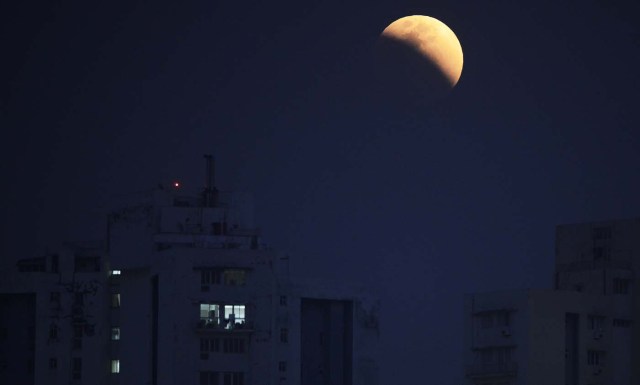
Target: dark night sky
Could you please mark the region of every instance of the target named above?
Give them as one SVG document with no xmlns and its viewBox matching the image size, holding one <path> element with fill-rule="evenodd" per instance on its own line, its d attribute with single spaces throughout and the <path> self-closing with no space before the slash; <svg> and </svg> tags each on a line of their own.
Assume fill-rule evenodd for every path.
<svg viewBox="0 0 640 385">
<path fill-rule="evenodd" d="M 35 256 L 60 241 L 101 237 L 102 214 L 114 201 L 177 177 L 194 192 L 203 186 L 204 152 L 217 155 L 219 188 L 253 192 L 257 219 L 267 243 L 292 256 L 295 273 L 373 285 L 383 295 L 383 384 L 423 384 L 426 372 L 435 384 L 460 384 L 462 376 L 462 295 L 466 292 L 551 285 L 555 224 L 640 215 L 640 112 L 638 106 L 640 51 L 639 7 L 629 0 L 453 1 L 370 0 L 366 1 L 179 2 L 133 1 L 122 2 L 27 1 L 1 5 L 2 63 L 0 98 L 2 205 L 2 259 Z M 422 111 L 401 113 L 370 105 L 368 72 L 376 36 L 393 20 L 409 14 L 426 14 L 444 21 L 460 38 L 465 60 L 461 82 L 449 98 Z"/>
</svg>

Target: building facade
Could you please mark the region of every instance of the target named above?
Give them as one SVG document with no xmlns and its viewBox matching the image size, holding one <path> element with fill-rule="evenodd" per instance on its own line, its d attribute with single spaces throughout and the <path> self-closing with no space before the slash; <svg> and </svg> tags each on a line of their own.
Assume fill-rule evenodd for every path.
<svg viewBox="0 0 640 385">
<path fill-rule="evenodd" d="M 640 344 L 637 326 L 640 304 L 634 281 L 640 261 L 640 219 L 557 226 L 555 287 L 551 289 L 494 292 L 468 295 L 465 301 L 465 378 L 467 384 L 500 385 L 556 384 L 577 385 L 631 385 L 640 383 Z"/>
<path fill-rule="evenodd" d="M 376 385 L 377 379 L 378 310 L 380 305 L 361 290 L 334 287 L 330 289 L 290 281 L 289 258 L 263 245 L 252 221 L 250 199 L 240 194 L 222 194 L 213 187 L 211 178 L 202 194 L 190 196 L 183 194 L 179 185 L 157 190 L 135 203 L 114 211 L 109 215 L 106 246 L 88 254 L 76 248 L 64 254 L 20 261 L 13 272 L 5 272 L 9 279 L 0 285 L 0 306 L 16 308 L 14 313 L 2 312 L 0 332 L 11 336 L 0 343 L 0 363 L 6 362 L 6 370 L 0 372 L 0 383 L 43 384 L 89 384 L 310 385 Z M 25 343 L 18 355 L 10 353 L 19 340 Z"/>
</svg>

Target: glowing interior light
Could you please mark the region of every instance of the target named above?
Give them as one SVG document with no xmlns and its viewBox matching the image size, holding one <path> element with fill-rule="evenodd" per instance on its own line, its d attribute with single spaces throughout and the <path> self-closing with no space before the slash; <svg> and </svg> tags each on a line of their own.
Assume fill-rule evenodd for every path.
<svg viewBox="0 0 640 385">
<path fill-rule="evenodd" d="M 175 188 L 179 188 L 180 186 L 180 184 L 177 180 L 175 183 L 174 181 L 174 186 Z"/>
<path fill-rule="evenodd" d="M 121 275 L 121 271 L 119 270 L 112 270 L 111 273 L 111 275 Z"/>
</svg>

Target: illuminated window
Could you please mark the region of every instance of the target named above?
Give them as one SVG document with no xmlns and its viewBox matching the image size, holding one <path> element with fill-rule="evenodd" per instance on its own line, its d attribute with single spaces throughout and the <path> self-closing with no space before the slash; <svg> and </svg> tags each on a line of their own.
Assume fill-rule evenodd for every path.
<svg viewBox="0 0 640 385">
<path fill-rule="evenodd" d="M 113 327 L 111 330 L 111 340 L 120 340 L 120 328 L 118 327 Z"/>
<path fill-rule="evenodd" d="M 202 327 L 211 328 L 216 328 L 221 325 L 220 312 L 220 305 L 214 304 L 200 304 L 200 323 Z"/>
<path fill-rule="evenodd" d="M 237 327 L 241 327 L 245 322 L 245 305 L 224 305 L 224 321 L 226 325 L 225 328 L 228 329 L 232 329 Z"/>
<path fill-rule="evenodd" d="M 114 293 L 116 294 L 112 294 L 111 301 L 111 307 L 114 308 L 119 308 L 121 304 L 121 300 L 120 293 Z"/>
<path fill-rule="evenodd" d="M 110 273 L 110 275 L 121 275 L 121 270 L 111 270 Z"/>
<path fill-rule="evenodd" d="M 222 328 L 226 329 L 243 328 L 245 325 L 245 312 L 246 306 L 233 304 L 234 305 L 210 304 L 200 304 L 200 318 L 199 327 L 206 328 Z"/>
<path fill-rule="evenodd" d="M 111 361 L 111 373 L 116 374 L 116 373 L 120 373 L 120 360 L 116 359 L 112 360 Z"/>
</svg>

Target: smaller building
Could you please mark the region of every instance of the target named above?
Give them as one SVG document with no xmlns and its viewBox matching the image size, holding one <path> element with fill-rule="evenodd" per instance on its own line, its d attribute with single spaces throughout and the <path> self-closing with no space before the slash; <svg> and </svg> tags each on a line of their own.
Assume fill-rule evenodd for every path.
<svg viewBox="0 0 640 385">
<path fill-rule="evenodd" d="M 555 289 L 508 291 L 467 295 L 465 302 L 465 345 L 464 356 L 466 385 L 606 385 L 634 385 L 639 383 L 640 332 L 635 324 L 640 316 L 640 294 L 634 288 L 640 260 L 640 219 L 629 219 L 564 225 L 558 226 L 556 233 Z"/>
<path fill-rule="evenodd" d="M 504 291 L 468 295 L 465 302 L 465 376 L 467 385 L 590 384 L 629 384 L 631 364 L 631 320 L 623 314 L 615 316 L 613 311 L 615 304 L 611 297 L 589 295 L 582 292 L 543 290 Z M 612 380 L 627 378 L 626 382 Z"/>
</svg>

